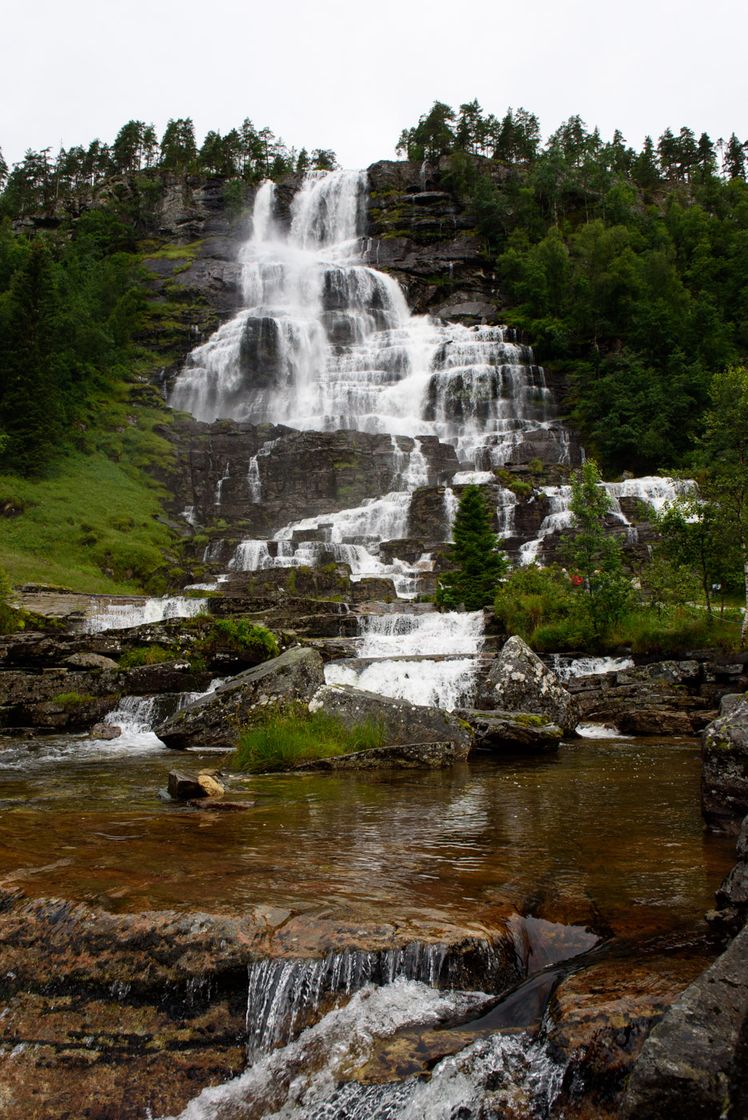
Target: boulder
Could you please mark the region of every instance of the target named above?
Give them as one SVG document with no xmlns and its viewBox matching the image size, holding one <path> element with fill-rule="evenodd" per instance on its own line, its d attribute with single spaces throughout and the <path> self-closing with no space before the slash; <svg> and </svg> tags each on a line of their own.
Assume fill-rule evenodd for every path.
<svg viewBox="0 0 748 1120">
<path fill-rule="evenodd" d="M 105 741 L 117 739 L 122 735 L 122 728 L 119 726 L 102 722 L 98 722 L 92 726 L 90 733 L 91 738 Z"/>
<path fill-rule="evenodd" d="M 65 659 L 64 664 L 72 668 L 88 670 L 116 670 L 118 667 L 117 662 L 110 658 L 103 655 L 92 652 L 84 651 L 75 653 Z"/>
<path fill-rule="evenodd" d="M 295 701 L 309 701 L 324 682 L 323 663 L 319 654 L 311 649 L 295 647 L 277 657 L 238 675 L 208 695 L 181 710 L 154 730 L 168 748 L 182 750 L 194 746 L 235 749 L 242 729 L 252 722 L 253 715 L 271 705 L 283 706 Z"/>
<path fill-rule="evenodd" d="M 496 753 L 539 752 L 558 749 L 563 733 L 559 726 L 535 714 L 494 711 L 490 712 L 466 709 L 455 713 L 462 719 L 469 723 L 475 736 L 475 747 Z"/>
<path fill-rule="evenodd" d="M 196 777 L 174 770 L 169 772 L 167 786 L 169 794 L 174 800 L 189 801 L 196 799 L 212 797 L 222 797 L 225 791 L 223 785 L 211 774 L 202 772 Z"/>
<path fill-rule="evenodd" d="M 730 711 L 708 725 L 703 734 L 701 798 L 703 816 L 709 825 L 728 831 L 737 831 L 742 820 L 748 811 L 748 698 L 732 706 Z"/>
<path fill-rule="evenodd" d="M 167 788 L 170 796 L 175 800 L 186 801 L 192 799 L 208 796 L 196 778 L 174 770 L 169 772 Z"/>
<path fill-rule="evenodd" d="M 668 1120 L 677 1115 L 681 1120 L 718 1120 L 722 1117 L 746 1116 L 745 1107 L 748 1102 L 748 1066 L 745 1061 L 745 1046 L 748 1035 L 748 926 L 731 943 L 725 952 L 676 1001 L 649 1035 L 631 1075 L 623 1098 L 621 1114 L 623 1120 Z"/>
<path fill-rule="evenodd" d="M 512 636 L 506 643 L 490 668 L 486 682 L 486 697 L 490 707 L 506 712 L 530 713 L 541 716 L 560 727 L 564 734 L 572 734 L 580 720 L 579 709 L 573 697 L 561 684 L 558 678 L 528 646 L 520 637 Z"/>
<path fill-rule="evenodd" d="M 310 711 L 321 710 L 339 717 L 348 725 L 369 721 L 380 724 L 385 728 L 386 746 L 436 744 L 449 743 L 455 750 L 454 760 L 467 757 L 472 741 L 470 730 L 455 716 L 437 708 L 414 705 L 404 700 L 394 699 L 355 688 L 348 685 L 334 684 L 321 687 L 314 695 L 309 705 Z"/>
</svg>

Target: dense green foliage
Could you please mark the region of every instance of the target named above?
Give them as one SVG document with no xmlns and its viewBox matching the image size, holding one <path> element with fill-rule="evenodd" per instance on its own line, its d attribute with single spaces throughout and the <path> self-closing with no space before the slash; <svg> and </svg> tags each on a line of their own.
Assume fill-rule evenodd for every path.
<svg viewBox="0 0 748 1120">
<path fill-rule="evenodd" d="M 471 210 L 495 267 L 499 289 L 507 300 L 506 319 L 526 333 L 540 360 L 568 378 L 571 419 L 607 472 L 629 469 L 638 474 L 687 463 L 707 404 L 712 373 L 748 356 L 748 187 L 746 183 L 746 146 L 733 134 L 726 143 L 682 127 L 677 134 L 666 129 L 656 144 L 647 136 L 640 152 L 627 145 L 619 131 L 607 143 L 576 116 L 563 123 L 542 146 L 538 119 L 526 110 L 509 110 L 500 121 L 474 102 L 461 106 L 458 113 L 438 101 L 414 128 L 404 130 L 397 149 L 412 159 L 442 160 L 441 169 Z"/>
<path fill-rule="evenodd" d="M 264 626 L 252 623 L 245 619 L 215 619 L 212 625 L 212 632 L 198 644 L 198 649 L 206 656 L 221 648 L 243 654 L 258 663 L 280 655 L 279 641 L 274 634 Z"/>
<path fill-rule="evenodd" d="M 499 550 L 498 541 L 491 525 L 491 516 L 479 486 L 467 485 L 461 495 L 453 529 L 453 541 L 448 554 L 453 569 L 441 576 L 436 597 L 437 604 L 448 609 L 464 608 L 473 611 L 491 604 L 497 580 L 507 571 L 507 559 Z"/>
<path fill-rule="evenodd" d="M 274 711 L 242 734 L 233 762 L 235 768 L 244 771 L 267 771 L 285 769 L 300 763 L 383 746 L 386 738 L 383 726 L 370 720 L 348 726 L 340 718 L 321 711 L 310 713 L 304 705 L 298 704 L 282 712 Z"/>
</svg>

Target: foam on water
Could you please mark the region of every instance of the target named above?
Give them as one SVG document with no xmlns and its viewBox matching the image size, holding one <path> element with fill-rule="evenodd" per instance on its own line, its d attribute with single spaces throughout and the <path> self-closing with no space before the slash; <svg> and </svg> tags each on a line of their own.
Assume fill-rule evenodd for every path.
<svg viewBox="0 0 748 1120">
<path fill-rule="evenodd" d="M 553 1062 L 544 1048 L 523 1035 L 479 1040 L 436 1066 L 427 1082 L 415 1078 L 383 1085 L 357 1084 L 350 1075 L 365 1062 L 377 1040 L 386 1039 L 408 1026 L 426 1027 L 474 1009 L 484 997 L 477 993 L 438 992 L 417 981 L 401 979 L 380 988 L 367 987 L 355 994 L 345 1007 L 332 1011 L 288 1045 L 263 1056 L 232 1082 L 202 1091 L 180 1114 L 179 1120 L 238 1120 L 249 1115 L 277 1120 L 447 1120 L 457 1115 L 476 1119 L 489 1082 L 503 1087 L 506 1102 L 524 1103 L 530 1115 L 546 1117 L 559 1088 L 562 1068 Z"/>
</svg>

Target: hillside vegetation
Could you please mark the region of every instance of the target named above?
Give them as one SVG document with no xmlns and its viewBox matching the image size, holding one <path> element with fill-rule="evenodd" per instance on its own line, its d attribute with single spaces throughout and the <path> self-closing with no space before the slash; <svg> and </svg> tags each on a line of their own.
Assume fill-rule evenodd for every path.
<svg viewBox="0 0 748 1120">
<path fill-rule="evenodd" d="M 638 151 L 617 130 L 610 141 L 572 115 L 542 144 L 538 117 L 524 109 L 508 111 L 500 120 L 473 101 L 454 110 L 440 101 L 400 138 L 398 150 L 409 158 L 438 164 L 441 174 L 473 212 L 506 303 L 505 320 L 524 331 L 539 360 L 569 380 L 571 420 L 608 475 L 627 470 L 640 474 L 688 465 L 709 399 L 709 386 L 714 373 L 748 356 L 748 193 L 745 143 L 734 134 L 726 141 L 681 128 L 677 134 L 667 129 L 656 143 L 648 136 Z"/>
</svg>

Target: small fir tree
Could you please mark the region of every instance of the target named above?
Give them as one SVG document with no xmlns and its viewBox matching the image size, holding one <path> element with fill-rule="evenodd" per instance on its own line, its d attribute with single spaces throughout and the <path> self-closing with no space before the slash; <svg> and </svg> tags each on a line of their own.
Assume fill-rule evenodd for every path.
<svg viewBox="0 0 748 1120">
<path fill-rule="evenodd" d="M 580 580 L 594 634 L 599 637 L 606 633 L 630 608 L 632 597 L 632 586 L 623 569 L 623 552 L 621 543 L 611 532 L 605 521 L 611 506 L 611 500 L 602 483 L 599 469 L 594 459 L 590 459 L 572 476 L 570 508 L 574 519 L 574 536 L 565 548 L 566 560 Z"/>
<path fill-rule="evenodd" d="M 490 515 L 479 487 L 468 484 L 461 496 L 453 530 L 453 543 L 450 547 L 450 561 L 455 567 L 441 578 L 437 593 L 437 604 L 448 609 L 463 607 L 468 610 L 477 610 L 492 603 L 498 581 L 507 571 L 507 558 L 499 549 L 499 541 L 492 528 Z"/>
</svg>

